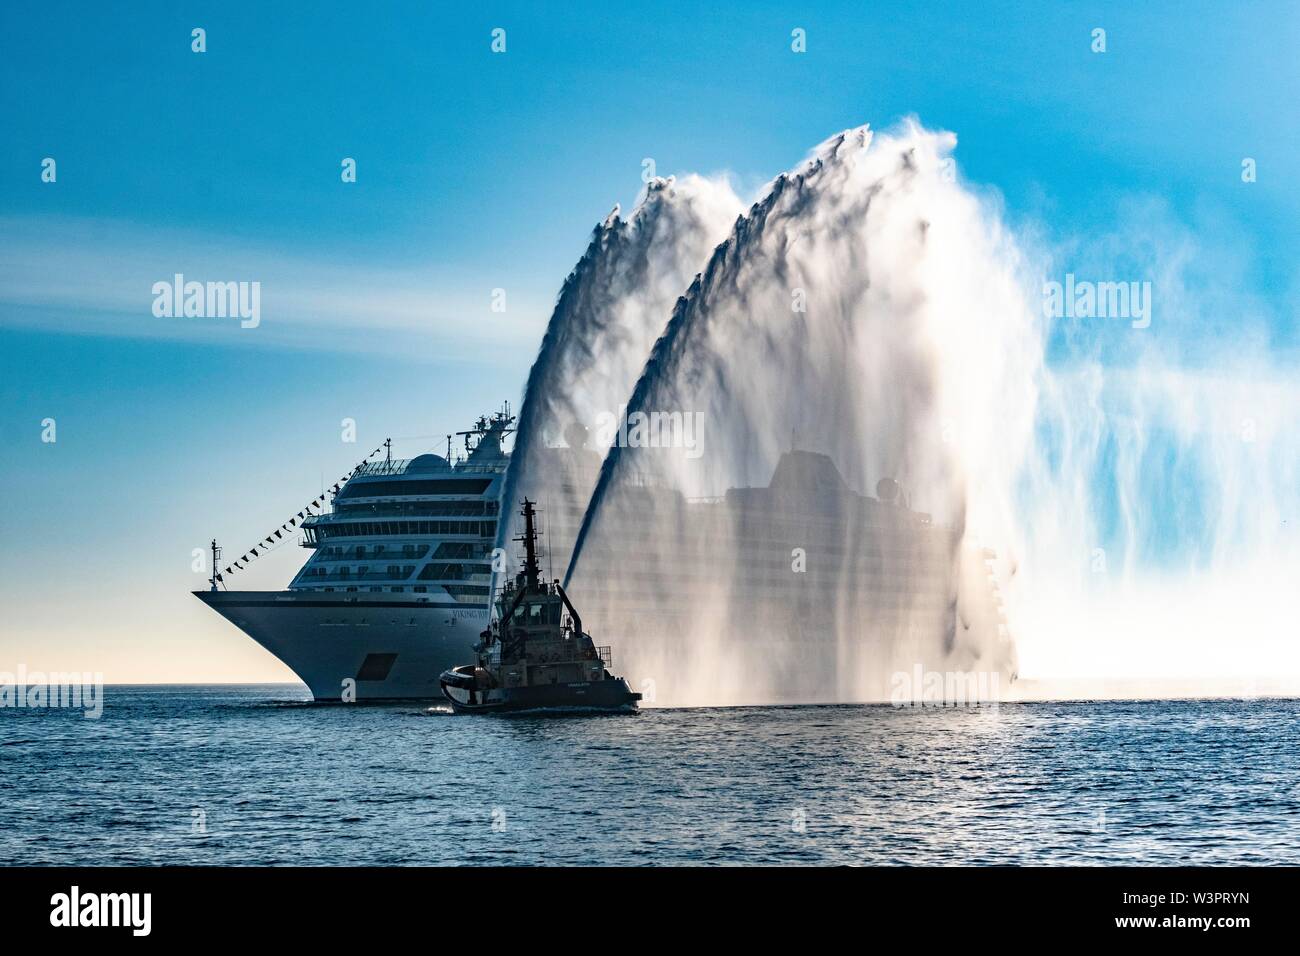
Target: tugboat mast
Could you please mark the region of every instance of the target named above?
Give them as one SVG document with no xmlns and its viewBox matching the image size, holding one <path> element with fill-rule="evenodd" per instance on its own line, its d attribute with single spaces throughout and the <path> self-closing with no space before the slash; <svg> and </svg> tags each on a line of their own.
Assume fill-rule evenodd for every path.
<svg viewBox="0 0 1300 956">
<path fill-rule="evenodd" d="M 514 611 L 531 597 L 556 594 L 570 614 L 571 632 L 575 638 L 583 635 L 581 618 L 558 581 L 548 584 L 541 580 L 538 562 L 537 545 L 538 534 L 535 525 L 535 504 L 525 497 L 521 513 L 525 520 L 524 532 L 513 540 L 524 543 L 525 555 L 523 567 L 518 577 L 509 606 L 503 609 L 497 623 L 498 630 L 502 645 L 502 660 L 513 660 L 523 655 L 529 628 L 525 626 L 515 626 Z"/>
<path fill-rule="evenodd" d="M 523 502 L 522 514 L 525 520 L 525 526 L 522 535 L 513 540 L 523 542 L 525 549 L 524 571 L 527 589 L 534 592 L 539 585 L 540 574 L 537 559 L 537 535 L 534 524 L 535 512 L 534 503 L 525 498 Z"/>
<path fill-rule="evenodd" d="M 581 620 L 559 581 L 546 582 L 540 576 L 535 502 L 522 500 L 523 533 L 513 540 L 524 544 L 524 564 L 513 580 L 506 583 L 498 606 L 501 613 L 476 646 L 477 662 L 449 669 L 440 675 L 440 687 L 456 712 L 520 711 L 542 709 L 568 709 L 606 712 L 635 710 L 641 694 L 631 691 L 625 679 L 614 677 L 608 669 L 613 663 L 608 647 L 596 647 L 591 636 L 583 631 Z"/>
</svg>

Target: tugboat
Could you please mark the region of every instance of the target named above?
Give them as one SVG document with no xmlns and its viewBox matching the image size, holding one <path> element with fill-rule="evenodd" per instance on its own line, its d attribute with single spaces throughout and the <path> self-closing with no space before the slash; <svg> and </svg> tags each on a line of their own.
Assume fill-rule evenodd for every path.
<svg viewBox="0 0 1300 956">
<path fill-rule="evenodd" d="M 497 603 L 498 615 L 475 646 L 478 662 L 451 668 L 440 675 L 441 690 L 456 713 L 492 713 L 530 711 L 635 712 L 642 694 L 631 691 L 625 679 L 611 674 L 612 658 L 609 646 L 596 646 L 590 635 L 583 631 L 581 619 L 558 580 L 548 583 L 539 578 L 534 502 L 523 499 L 524 534 L 514 540 L 523 542 L 525 554 L 522 571 L 504 586 Z"/>
</svg>

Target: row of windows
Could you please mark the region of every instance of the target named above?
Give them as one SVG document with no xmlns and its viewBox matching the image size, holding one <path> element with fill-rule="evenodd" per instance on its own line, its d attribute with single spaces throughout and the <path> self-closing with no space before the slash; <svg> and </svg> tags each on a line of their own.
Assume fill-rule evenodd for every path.
<svg viewBox="0 0 1300 956">
<path fill-rule="evenodd" d="M 357 567 L 354 574 L 352 567 L 344 566 L 331 570 L 321 566 L 314 566 L 307 569 L 304 576 L 318 580 L 389 580 L 409 578 L 414 571 L 414 565 L 401 566 L 389 565 L 385 571 L 371 570 L 369 566 L 363 565 Z"/>
<path fill-rule="evenodd" d="M 415 569 L 413 565 L 401 566 L 389 565 L 385 571 L 371 570 L 369 566 L 363 565 L 355 568 L 344 566 L 332 569 L 321 566 L 312 566 L 306 570 L 304 577 L 319 580 L 343 581 L 350 580 L 407 580 Z M 430 564 L 421 571 L 418 580 L 457 580 L 486 582 L 490 580 L 491 567 L 486 565 Z"/>
<path fill-rule="evenodd" d="M 517 607 L 512 616 L 511 620 L 521 626 L 533 626 L 556 625 L 561 624 L 562 610 L 561 604 L 557 602 L 540 603 Z"/>
<path fill-rule="evenodd" d="M 423 568 L 419 575 L 419 580 L 467 580 L 476 575 L 486 576 L 491 574 L 491 566 L 486 564 L 437 563 L 430 563 Z"/>
<path fill-rule="evenodd" d="M 499 511 L 497 501 L 472 501 L 430 502 L 385 502 L 362 504 L 337 504 L 334 513 L 343 516 L 389 515 L 450 516 L 477 516 L 488 515 L 495 516 Z"/>
<path fill-rule="evenodd" d="M 408 560 L 423 558 L 429 549 L 428 545 L 420 545 L 408 544 L 401 546 L 400 552 L 396 547 L 389 547 L 382 544 L 375 545 L 369 549 L 364 545 L 352 546 L 337 545 L 320 548 L 317 553 L 319 561 L 352 560 L 382 560 L 388 558 Z"/>
<path fill-rule="evenodd" d="M 471 559 L 488 560 L 491 555 L 491 546 L 470 542 L 451 541 L 440 543 L 433 555 L 433 559 Z"/>
<path fill-rule="evenodd" d="M 315 528 L 321 539 L 333 539 L 338 537 L 424 535 L 470 535 L 487 538 L 495 537 L 496 521 L 460 521 L 434 520 L 430 521 L 409 521 L 334 523 L 319 525 Z"/>
<path fill-rule="evenodd" d="M 391 593 L 404 593 L 407 589 L 402 586 L 394 586 L 386 588 L 381 586 L 372 586 L 365 589 L 368 592 L 377 593 L 387 591 Z M 346 592 L 357 592 L 361 589 L 356 586 L 350 586 L 342 588 L 328 587 L 318 588 L 317 590 L 325 592 L 333 592 L 337 591 Z M 425 586 L 414 586 L 409 589 L 414 593 L 428 593 L 428 588 Z"/>
</svg>

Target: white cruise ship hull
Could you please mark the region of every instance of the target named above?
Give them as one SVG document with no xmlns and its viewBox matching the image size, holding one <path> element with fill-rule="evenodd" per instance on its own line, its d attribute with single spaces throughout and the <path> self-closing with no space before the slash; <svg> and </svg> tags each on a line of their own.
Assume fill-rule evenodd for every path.
<svg viewBox="0 0 1300 956">
<path fill-rule="evenodd" d="M 307 685 L 317 702 L 347 701 L 349 692 L 355 690 L 355 701 L 442 700 L 439 674 L 474 654 L 472 648 L 488 621 L 487 610 L 428 600 L 412 600 L 413 595 L 294 591 L 270 592 L 198 591 L 194 594 L 283 662 Z"/>
</svg>

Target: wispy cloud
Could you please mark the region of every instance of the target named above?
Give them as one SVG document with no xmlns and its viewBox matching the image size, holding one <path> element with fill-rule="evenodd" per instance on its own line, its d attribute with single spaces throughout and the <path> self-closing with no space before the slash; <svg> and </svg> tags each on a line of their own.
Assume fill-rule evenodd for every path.
<svg viewBox="0 0 1300 956">
<path fill-rule="evenodd" d="M 0 242 L 7 252 L 0 264 L 0 326 L 79 334 L 157 338 L 261 347 L 361 351 L 407 356 L 422 352 L 442 360 L 467 360 L 510 349 L 532 350 L 544 325 L 555 290 L 505 271 L 489 276 L 436 264 L 399 267 L 382 264 L 352 248 L 330 249 L 314 256 L 232 236 L 173 229 L 153 229 L 120 221 L 46 217 L 0 217 Z M 253 281 L 261 283 L 262 322 L 256 329 L 241 329 L 236 319 L 157 317 L 152 312 L 154 282 L 170 281 L 177 272 L 196 281 Z M 496 289 L 504 289 L 504 311 L 493 311 Z"/>
</svg>

